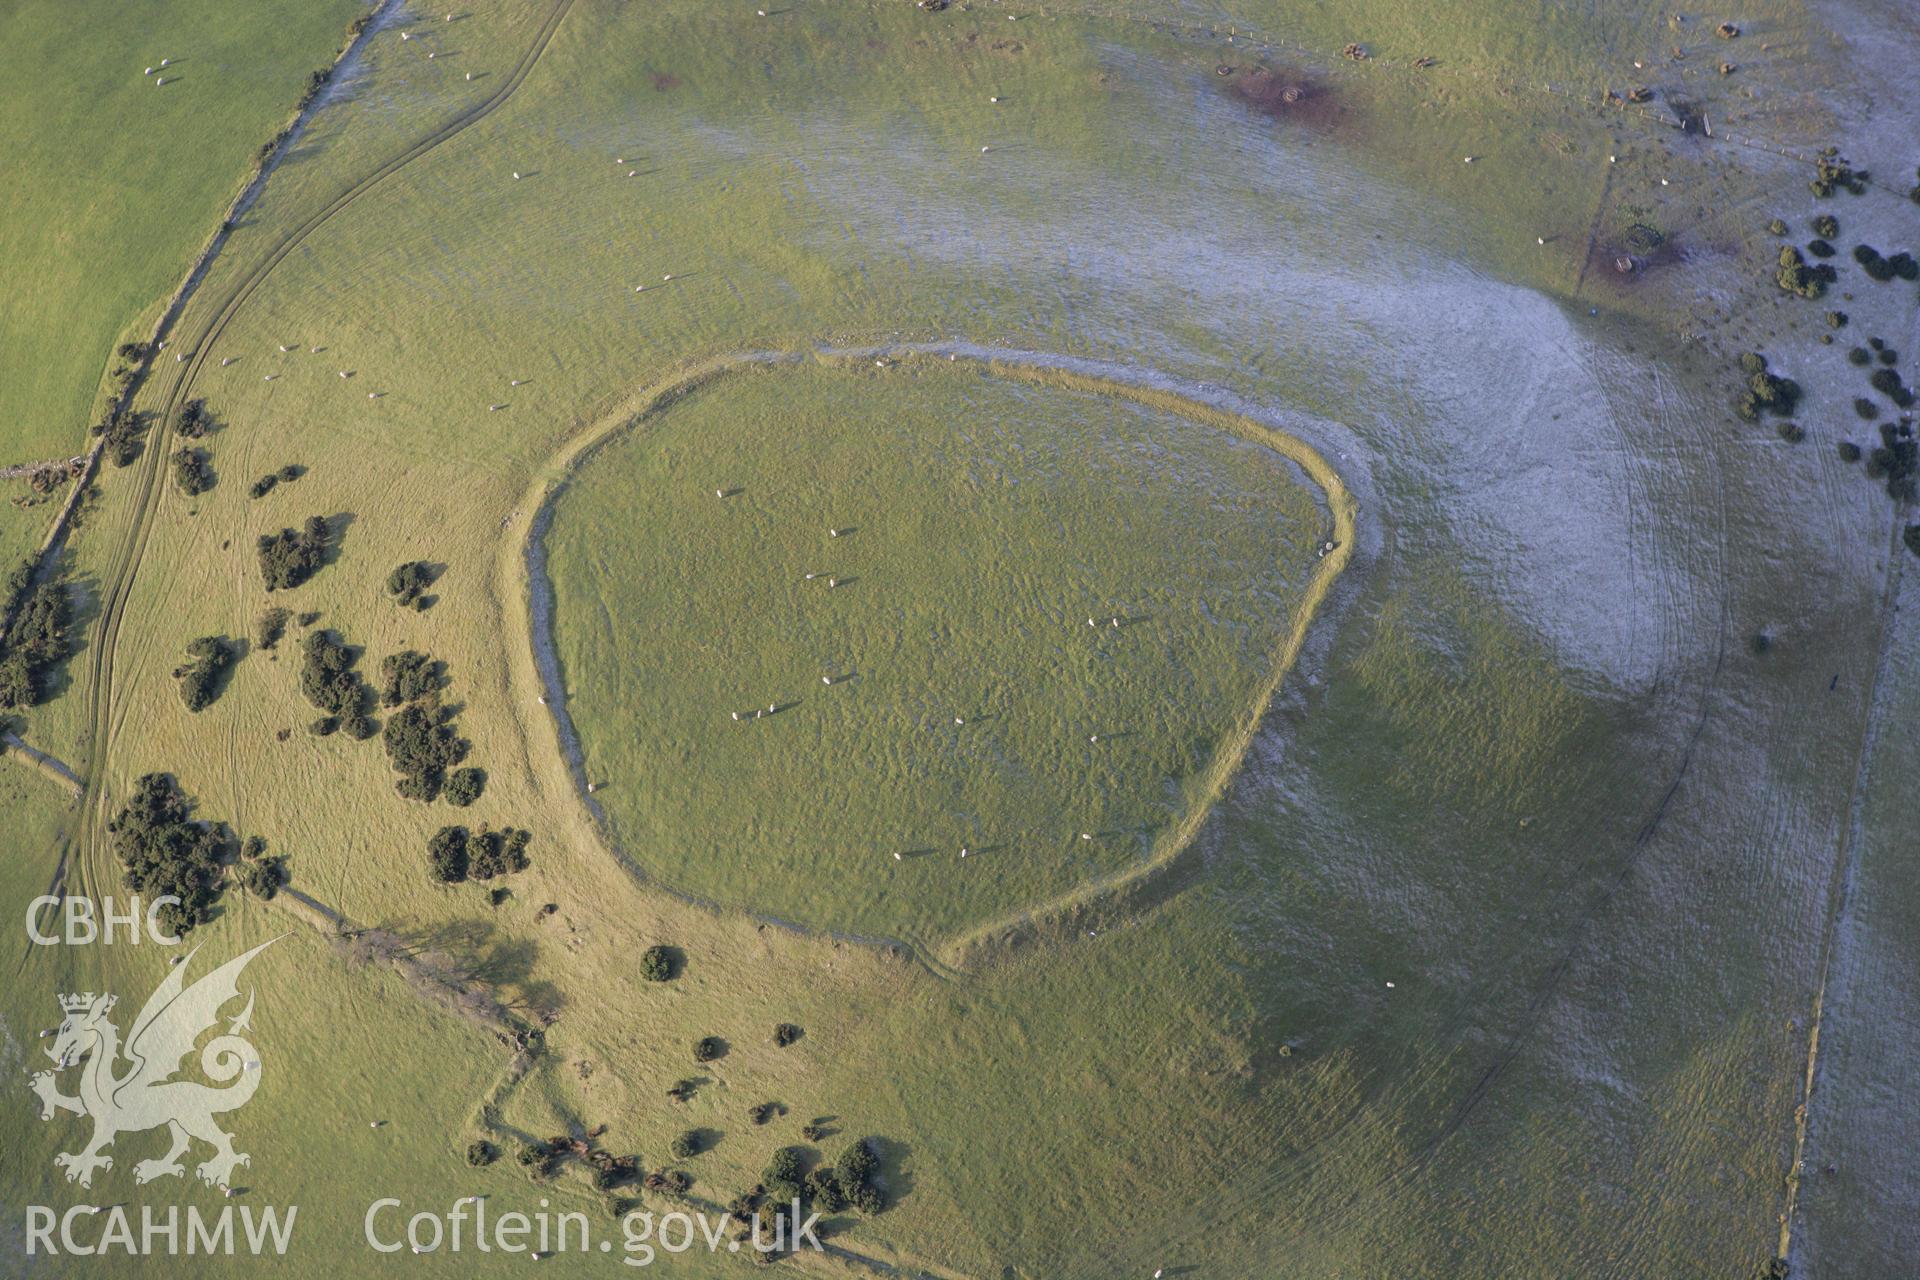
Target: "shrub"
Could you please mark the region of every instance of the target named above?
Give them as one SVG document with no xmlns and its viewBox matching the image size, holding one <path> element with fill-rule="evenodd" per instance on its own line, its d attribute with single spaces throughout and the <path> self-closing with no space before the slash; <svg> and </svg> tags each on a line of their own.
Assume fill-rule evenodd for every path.
<svg viewBox="0 0 1920 1280">
<path fill-rule="evenodd" d="M 1838 446 L 1838 454 L 1843 461 L 1850 463 L 1858 462 L 1863 455 L 1860 446 L 1850 441 L 1841 441 Z"/>
<path fill-rule="evenodd" d="M 93 429 L 94 434 L 104 437 L 107 453 L 117 467 L 125 467 L 140 457 L 144 450 L 145 435 L 151 422 L 151 415 L 123 407 L 115 409 Z"/>
<path fill-rule="evenodd" d="M 1837 310 L 1833 310 L 1826 313 L 1825 320 L 1829 328 L 1838 329 L 1845 326 L 1849 320 L 1847 313 Z"/>
<path fill-rule="evenodd" d="M 457 807 L 467 807 L 480 797 L 484 789 L 486 778 L 485 770 L 475 767 L 466 767 L 455 770 L 448 776 L 444 789 L 444 794 L 449 803 Z"/>
<path fill-rule="evenodd" d="M 1877 417 L 1879 412 L 1878 405 L 1872 400 L 1861 397 L 1856 397 L 1853 402 L 1853 407 L 1857 415 L 1864 420 L 1870 421 Z"/>
<path fill-rule="evenodd" d="M 1803 428 L 1797 423 L 1790 421 L 1783 421 L 1777 425 L 1776 431 L 1782 439 L 1789 443 L 1799 443 L 1804 437 L 1805 433 Z"/>
<path fill-rule="evenodd" d="M 1903 387 L 1902 379 L 1897 371 L 1888 367 L 1882 367 L 1873 372 L 1868 380 L 1874 389 L 1890 397 L 1897 398 Z"/>
<path fill-rule="evenodd" d="M 408 650 L 383 658 L 381 669 L 383 680 L 381 700 L 386 707 L 395 707 L 424 698 L 441 690 L 448 683 L 445 673 L 445 665 L 418 651 Z"/>
<path fill-rule="evenodd" d="M 205 451 L 189 447 L 183 447 L 175 452 L 171 458 L 174 479 L 177 487 L 188 497 L 197 496 L 213 488 L 217 478 L 210 465 L 210 457 Z"/>
<path fill-rule="evenodd" d="M 175 673 L 179 680 L 179 693 L 188 710 L 195 714 L 211 704 L 219 692 L 219 682 L 234 660 L 233 648 L 223 636 L 208 636 L 193 641 L 186 651 L 194 660 L 190 665 L 177 669 Z"/>
<path fill-rule="evenodd" d="M 311 722 L 309 726 L 309 732 L 316 736 L 329 736 L 339 729 L 339 721 L 337 717 L 328 715 L 318 718 Z"/>
<path fill-rule="evenodd" d="M 802 1028 L 795 1024 L 784 1022 L 776 1025 L 773 1034 L 773 1040 L 777 1047 L 787 1047 L 798 1041 L 804 1033 Z"/>
<path fill-rule="evenodd" d="M 1808 242 L 1806 247 L 1808 252 L 1819 258 L 1824 259 L 1833 257 L 1837 251 L 1831 243 L 1823 239 L 1816 238 Z"/>
<path fill-rule="evenodd" d="M 769 1184 L 779 1182 L 798 1183 L 803 1175 L 803 1153 L 800 1148 L 789 1146 L 775 1151 L 762 1175 L 762 1182 Z"/>
<path fill-rule="evenodd" d="M 850 1194 L 857 1188 L 865 1184 L 877 1168 L 877 1158 L 868 1139 L 861 1138 L 852 1143 L 841 1155 L 835 1166 L 840 1181 Z"/>
<path fill-rule="evenodd" d="M 446 768 L 461 762 L 469 745 L 436 715 L 430 714 L 418 703 L 410 703 L 388 718 L 382 739 L 393 768 L 403 776 L 402 795 L 408 794 L 403 779 L 416 779 L 415 788 L 438 793 Z M 408 798 L 428 798 L 416 794 Z"/>
<path fill-rule="evenodd" d="M 674 976 L 674 957 L 671 948 L 661 945 L 655 945 L 648 948 L 643 954 L 640 967 L 641 976 L 647 981 L 656 982 L 666 982 Z"/>
<path fill-rule="evenodd" d="M 283 860 L 277 857 L 263 857 L 245 864 L 240 871 L 240 883 L 250 892 L 263 899 L 271 900 L 285 881 Z"/>
<path fill-rule="evenodd" d="M 309 703 L 335 719 L 361 719 L 365 700 L 365 687 L 354 667 L 358 654 L 342 642 L 330 631 L 310 632 L 303 643 L 302 691 Z"/>
<path fill-rule="evenodd" d="M 1748 375 L 1747 388 L 1735 398 L 1735 411 L 1744 421 L 1756 421 L 1763 411 L 1784 417 L 1790 414 L 1801 396 L 1801 387 L 1791 379 L 1775 375 L 1768 371 L 1765 357 L 1751 352 L 1740 356 L 1740 368 Z"/>
<path fill-rule="evenodd" d="M 255 641 L 258 648 L 269 651 L 273 650 L 284 636 L 290 614 L 288 610 L 276 606 L 267 608 L 259 616 L 256 622 Z"/>
<path fill-rule="evenodd" d="M 1823 150 L 1816 160 L 1816 174 L 1809 184 L 1810 190 L 1819 198 L 1829 198 L 1836 189 L 1843 188 L 1857 196 L 1865 191 L 1869 175 L 1865 170 L 1854 171 L 1839 155 L 1836 148 L 1828 147 Z"/>
<path fill-rule="evenodd" d="M 835 1213 L 843 1211 L 847 1207 L 848 1199 L 835 1171 L 821 1166 L 808 1173 L 804 1182 L 804 1189 L 816 1208 L 827 1213 Z"/>
<path fill-rule="evenodd" d="M 485 1140 L 474 1140 L 466 1150 L 466 1163 L 472 1167 L 483 1167 L 494 1163 L 498 1157 L 498 1149 L 491 1143 Z"/>
<path fill-rule="evenodd" d="M 1899 360 L 1899 354 L 1897 350 L 1888 347 L 1884 347 L 1878 351 L 1878 359 L 1883 365 L 1892 366 L 1897 364 Z"/>
<path fill-rule="evenodd" d="M 275 473 L 277 481 L 281 483 L 292 483 L 301 478 L 306 473 L 304 466 L 297 464 L 285 464 Z"/>
<path fill-rule="evenodd" d="M 852 1206 L 862 1213 L 871 1216 L 883 1213 L 887 1206 L 886 1195 L 876 1184 L 869 1182 L 851 1190 L 847 1195 Z"/>
<path fill-rule="evenodd" d="M 724 1041 L 714 1036 L 706 1036 L 696 1042 L 693 1052 L 694 1061 L 702 1063 L 713 1061 L 724 1055 L 726 1048 Z"/>
<path fill-rule="evenodd" d="M 531 864 L 524 852 L 530 833 L 510 828 L 493 831 L 483 827 L 469 838 L 467 846 L 469 857 L 469 875 L 475 880 L 486 880 L 526 869 Z"/>
<path fill-rule="evenodd" d="M 700 1130 L 688 1130 L 675 1137 L 670 1146 L 671 1153 L 675 1159 L 686 1160 L 700 1154 L 704 1147 Z"/>
<path fill-rule="evenodd" d="M 1778 237 L 1787 235 L 1789 231 L 1787 223 L 1777 217 L 1767 223 L 1766 229 L 1769 234 Z"/>
<path fill-rule="evenodd" d="M 308 519 L 300 532 L 285 528 L 276 535 L 264 535 L 258 540 L 257 548 L 261 571 L 268 591 L 291 589 L 299 586 L 321 567 L 330 542 L 329 526 L 324 518 L 314 515 Z"/>
<path fill-rule="evenodd" d="M 1831 240 L 1839 235 L 1839 225 L 1836 217 L 1830 214 L 1822 214 L 1816 216 L 1811 223 L 1811 229 L 1816 236 Z"/>
<path fill-rule="evenodd" d="M 1865 348 L 1857 346 L 1850 349 L 1847 357 L 1849 362 L 1857 366 L 1865 366 L 1871 363 L 1873 358 L 1871 353 Z"/>
<path fill-rule="evenodd" d="M 411 561 L 399 565 L 391 571 L 386 582 L 386 593 L 400 605 L 422 609 L 432 602 L 423 594 L 437 576 L 430 565 L 421 561 Z"/>
<path fill-rule="evenodd" d="M 278 476 L 271 473 L 256 479 L 249 488 L 249 497 L 256 500 L 265 496 L 275 488 L 279 482 Z"/>
<path fill-rule="evenodd" d="M 466 879 L 469 865 L 468 848 L 468 833 L 463 827 L 442 827 L 429 841 L 427 848 L 429 873 L 434 879 L 444 883 L 460 883 Z"/>
<path fill-rule="evenodd" d="M 1809 299 L 1820 297 L 1824 293 L 1826 282 L 1824 271 L 1831 269 L 1822 264 L 1822 269 L 1809 268 L 1799 250 L 1791 246 L 1783 246 L 1779 255 L 1776 282 L 1781 289 Z"/>
</svg>

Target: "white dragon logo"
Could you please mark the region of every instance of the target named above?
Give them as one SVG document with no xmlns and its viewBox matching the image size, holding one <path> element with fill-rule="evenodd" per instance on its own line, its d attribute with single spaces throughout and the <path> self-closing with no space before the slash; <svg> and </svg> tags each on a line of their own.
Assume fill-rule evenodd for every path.
<svg viewBox="0 0 1920 1280">
<path fill-rule="evenodd" d="M 57 1066 L 34 1074 L 30 1085 L 42 1101 L 41 1120 L 51 1120 L 61 1110 L 94 1119 L 92 1140 L 78 1153 L 59 1153 L 54 1159 L 69 1181 L 88 1188 L 97 1169 L 112 1169 L 113 1159 L 103 1152 L 118 1135 L 167 1126 L 172 1144 L 164 1157 L 139 1161 L 134 1170 L 137 1183 L 185 1173 L 179 1159 L 195 1137 L 215 1148 L 212 1157 L 197 1166 L 202 1182 L 227 1188 L 234 1167 L 249 1163 L 249 1157 L 234 1150 L 231 1137 L 214 1123 L 214 1116 L 238 1109 L 252 1097 L 260 1080 L 256 1051 L 245 1037 L 254 1005 L 250 990 L 245 1008 L 200 1053 L 201 1070 L 215 1082 L 238 1081 L 221 1089 L 193 1081 L 171 1081 L 203 1032 L 217 1025 L 221 1008 L 239 996 L 237 981 L 244 967 L 278 937 L 237 957 L 187 987 L 184 974 L 198 948 L 184 956 L 151 995 L 132 1024 L 123 1051 L 117 1027 L 107 1018 L 118 997 L 91 993 L 60 996 L 65 1017 L 47 1054 Z M 55 1073 L 80 1066 L 78 1096 L 61 1095 Z M 128 1065 L 123 1073 L 114 1074 L 123 1057 Z"/>
</svg>

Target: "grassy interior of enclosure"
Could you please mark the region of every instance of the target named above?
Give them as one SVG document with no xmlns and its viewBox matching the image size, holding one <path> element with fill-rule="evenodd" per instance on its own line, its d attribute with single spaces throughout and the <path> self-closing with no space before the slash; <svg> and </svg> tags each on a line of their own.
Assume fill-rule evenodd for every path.
<svg viewBox="0 0 1920 1280">
<path fill-rule="evenodd" d="M 210 0 L 181 0 L 135 8 L 97 0 L 25 0 L 8 6 L 5 41 L 0 41 L 0 144 L 8 157 L 8 195 L 0 215 L 0 289 L 8 299 L 0 324 L 0 465 L 79 452 L 118 342 L 146 338 L 159 311 L 250 175 L 256 150 L 289 120 L 309 74 L 335 60 L 349 20 L 366 9 L 361 0 L 252 4 L 239 9 Z"/>
<path fill-rule="evenodd" d="M 841 370 L 808 367 L 743 372 L 690 395 L 598 452 L 559 498 L 548 543 L 568 707 L 583 738 L 586 773 L 624 851 L 668 884 L 703 898 L 849 932 L 928 937 L 1008 913 L 1145 860 L 1191 807 L 1212 802 L 1199 780 L 1277 661 L 1314 554 L 1331 529 L 1286 461 L 1255 443 L 1121 401 L 927 367 Z"/>
<path fill-rule="evenodd" d="M 521 1009 L 558 1012 L 539 1073 L 501 1099 L 500 1126 L 535 1136 L 607 1122 L 606 1146 L 658 1167 L 682 1128 L 711 1128 L 719 1144 L 687 1164 L 697 1195 L 724 1204 L 816 1115 L 845 1139 L 881 1134 L 894 1208 L 847 1233 L 856 1251 L 963 1274 L 1106 1275 L 1180 1266 L 1263 1275 L 1283 1256 L 1307 1274 L 1553 1273 L 1569 1256 L 1618 1258 L 1636 1274 L 1740 1274 L 1770 1250 L 1792 1100 L 1786 1019 L 1805 954 L 1726 957 L 1811 935 L 1755 906 L 1797 896 L 1743 860 L 1779 835 L 1733 801 L 1670 824 L 1644 861 L 1638 837 L 1697 711 L 1687 665 L 1645 701 L 1614 697 L 1460 572 L 1462 538 L 1429 520 L 1423 462 L 1446 446 L 1451 401 L 1423 402 L 1360 300 L 1488 275 L 1615 312 L 1630 343 L 1694 305 L 1682 290 L 1581 284 L 1588 239 L 1642 220 L 1699 236 L 1709 260 L 1745 252 L 1758 184 L 1666 130 L 1519 83 L 1627 61 L 1668 40 L 1649 5 L 1559 23 L 1369 8 L 1307 18 L 1308 67 L 1331 113 L 1269 120 L 1235 95 L 1251 56 L 1140 23 L 890 4 L 797 6 L 771 20 L 701 8 L 574 9 L 513 99 L 344 208 L 252 294 L 194 386 L 224 425 L 207 442 L 219 485 L 190 501 L 163 478 L 117 651 L 105 793 L 165 768 L 215 817 L 286 855 L 296 887 L 461 959 Z M 724 353 L 903 335 L 1125 360 L 1353 429 L 1393 548 L 1287 698 L 1198 842 L 1206 875 L 1095 922 L 1091 935 L 1014 951 L 952 981 L 902 955 L 690 906 L 631 881 L 604 848 L 526 694 L 530 655 L 502 646 L 523 601 L 499 575 L 557 450 L 645 386 Z M 927 645 L 926 708 L 967 692 L 933 685 L 941 596 L 975 595 L 960 555 L 999 543 L 899 502 L 866 545 L 886 485 L 936 498 L 957 479 L 920 456 L 858 452 L 871 439 L 940 442 L 981 466 L 1012 447 L 1073 458 L 1056 483 L 1077 511 L 1113 513 L 1090 468 L 1135 477 L 1143 527 L 1244 451 L 1181 426 L 1175 478 L 1112 451 L 1112 436 L 1164 441 L 1167 421 L 1078 396 L 889 371 L 805 371 L 716 385 L 588 466 L 578 482 L 607 531 L 554 567 L 587 566 L 637 605 L 568 669 L 586 716 L 634 716 L 631 664 L 658 664 L 693 760 L 698 668 L 668 668 L 689 640 L 645 607 L 698 587 L 709 612 L 758 559 L 797 559 L 824 522 L 858 524 L 860 607 L 899 610 L 898 645 Z M 315 1276 L 364 1264 L 356 1216 L 387 1178 L 408 1198 L 599 1206 L 578 1171 L 539 1191 L 508 1164 L 472 1175 L 459 1158 L 505 1059 L 499 1045 L 299 932 L 260 962 L 261 1026 L 288 1091 L 245 1112 L 259 1195 L 329 1223 L 289 1265 Z M 352 99 L 327 109 L 223 254 L 181 325 L 191 337 L 283 236 L 364 175 L 492 91 L 550 10 L 504 1 L 375 42 Z M 309 736 L 293 630 L 275 654 L 248 649 L 216 704 L 190 716 L 169 674 L 197 635 L 247 637 L 268 604 L 314 612 L 377 665 L 408 646 L 448 661 L 458 725 L 490 783 L 471 810 L 404 802 L 378 743 Z M 872 921 L 907 903 L 927 929 L 971 918 L 990 898 L 861 900 L 887 875 L 960 869 L 953 855 L 894 865 L 873 832 L 925 797 L 873 794 L 864 845 L 814 880 L 735 826 L 762 796 L 742 754 L 702 777 L 659 757 L 650 713 L 623 743 L 604 729 L 610 811 L 656 787 L 733 784 L 702 848 L 636 840 L 635 859 L 678 858 L 670 882 L 806 921 Z M 529 827 L 534 862 L 502 904 L 427 880 L 424 842 L 446 822 Z M 794 729 L 826 695 L 864 696 L 883 614 L 840 639 L 861 678 L 823 690 L 801 640 L 703 628 L 746 675 L 814 682 L 798 712 L 719 732 Z M 1083 589 L 1120 566 L 1225 576 L 1184 547 L 1070 538 L 1093 569 L 1039 559 L 1036 508 L 994 506 L 1036 589 Z M 1624 386 L 1609 407 L 1629 448 L 1680 451 L 1719 401 L 1658 363 L 1673 420 Z M 318 513 L 340 531 L 332 561 L 293 593 L 262 591 L 253 540 Z M 1241 479 L 1227 546 L 1313 541 L 1304 491 Z M 0 761 L 33 825 L 6 879 L 9 903 L 51 877 L 56 791 Z M 96 588 L 140 502 L 130 472 L 111 472 L 73 561 Z M 76 1133 L 11 1111 L 6 1181 L 35 1191 Z M 37 743 L 80 759 L 89 744 L 84 654 L 64 695 L 33 717 Z M 1717 476 L 1692 456 L 1637 481 L 1705 525 Z M 238 895 L 204 936 L 225 955 L 299 921 Z M 30 956 L 6 1028 L 24 1045 L 65 962 Z M 415 558 L 446 566 L 425 613 L 386 600 L 387 570 Z M 866 504 L 847 517 L 778 486 L 821 466 Z M 959 440 L 968 398 L 1037 419 L 1002 440 Z M 1824 655 L 1730 664 L 1738 681 L 1808 677 Z M 142 990 L 160 963 L 145 953 L 76 979 Z M 637 957 L 652 942 L 684 953 L 675 982 L 641 983 Z M 75 852 L 79 882 L 103 893 L 117 881 L 100 844 Z M 790 787 L 833 761 L 812 744 L 776 762 Z M 745 515 L 762 543 L 699 537 L 701 522 Z M 470 1255 L 422 1262 L 461 1275 L 525 1262 Z M 307 474 L 254 501 L 247 485 L 287 463 Z M 1776 563 L 1754 501 L 1733 522 Z M 1669 1168 L 1688 1170 L 1686 1196 L 1641 1194 Z M 1340 60 L 1341 37 L 1384 44 L 1373 63 Z M 1744 797 L 1725 762 L 1689 782 Z M 723 1036 L 727 1055 L 696 1068 L 692 1041 Z M 1222 688 L 1245 668 L 1220 651 L 1205 665 Z M 1727 871 L 1697 904 L 1689 867 Z M 652 539 L 618 561 L 618 521 Z M 689 1075 L 707 1081 L 685 1106 L 663 1092 Z M 1444 336 L 1458 317 L 1434 306 L 1419 327 Z M 783 1019 L 807 1034 L 783 1051 L 768 1036 Z M 789 1109 L 763 1128 L 745 1110 L 772 1100 Z M 1006 903 L 1051 886 L 1003 881 Z M 846 722 L 870 747 L 886 724 Z"/>
</svg>

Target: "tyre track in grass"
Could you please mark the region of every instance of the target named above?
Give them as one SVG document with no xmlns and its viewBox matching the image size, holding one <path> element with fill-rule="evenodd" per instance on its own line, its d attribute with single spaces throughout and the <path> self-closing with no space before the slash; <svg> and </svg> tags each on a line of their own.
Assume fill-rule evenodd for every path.
<svg viewBox="0 0 1920 1280">
<path fill-rule="evenodd" d="M 163 462 L 172 439 L 171 421 L 208 358 L 208 353 L 247 302 L 284 259 L 322 227 L 400 171 L 498 110 L 521 87 L 550 43 L 574 0 L 557 0 L 530 47 L 495 93 L 466 109 L 351 186 L 285 235 L 264 260 L 230 287 L 214 313 L 191 342 L 191 355 L 179 368 L 157 407 L 158 416 L 140 464 L 134 510 L 122 542 L 112 561 L 102 595 L 100 625 L 87 676 L 91 738 L 86 766 L 78 876 L 83 890 L 96 881 L 104 884 L 108 869 L 100 834 L 108 809 L 103 768 L 115 726 L 113 699 L 114 654 L 128 602 L 150 534 Z"/>
</svg>

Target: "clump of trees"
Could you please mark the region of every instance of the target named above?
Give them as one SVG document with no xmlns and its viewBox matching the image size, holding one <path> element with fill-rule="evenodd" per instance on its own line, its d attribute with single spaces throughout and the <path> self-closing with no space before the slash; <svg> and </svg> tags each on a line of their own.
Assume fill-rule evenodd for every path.
<svg viewBox="0 0 1920 1280">
<path fill-rule="evenodd" d="M 429 839 L 427 847 L 429 874 L 439 882 L 453 884 L 471 879 L 483 881 L 525 870 L 531 865 L 526 851 L 531 839 L 530 831 L 514 828 L 490 829 L 483 825 L 476 831 L 456 826 L 443 827 Z"/>
<path fill-rule="evenodd" d="M 1776 283 L 1785 291 L 1810 299 L 1821 297 L 1827 285 L 1837 279 L 1837 274 L 1830 264 L 1823 262 L 1809 266 L 1800 250 L 1789 245 L 1781 247 L 1776 274 Z"/>
<path fill-rule="evenodd" d="M 110 411 L 102 421 L 94 426 L 93 433 L 104 438 L 106 451 L 116 466 L 125 467 L 139 458 L 144 450 L 146 432 L 151 424 L 151 415 L 143 411 L 135 411 L 123 405 Z"/>
<path fill-rule="evenodd" d="M 193 661 L 174 670 L 182 700 L 190 712 L 196 713 L 206 708 L 217 698 L 223 678 L 235 660 L 236 654 L 233 644 L 224 636 L 204 636 L 190 643 L 185 651 Z"/>
<path fill-rule="evenodd" d="M 388 718 L 383 735 L 383 742 L 393 768 L 402 776 L 396 788 L 403 797 L 430 803 L 441 793 L 446 769 L 462 760 L 470 746 L 441 718 L 444 712 L 437 708 L 430 710 L 420 702 L 410 703 Z"/>
<path fill-rule="evenodd" d="M 1885 423 L 1879 427 L 1882 443 L 1867 455 L 1867 475 L 1874 479 L 1884 479 L 1888 494 L 1897 501 L 1911 501 L 1916 495 L 1916 477 L 1920 475 L 1920 447 L 1916 443 L 1910 422 L 1903 420 L 1898 423 Z"/>
<path fill-rule="evenodd" d="M 491 1142 L 484 1140 L 476 1140 L 468 1145 L 466 1152 L 466 1162 L 471 1167 L 483 1167 L 494 1163 L 498 1157 L 499 1151 Z"/>
<path fill-rule="evenodd" d="M 697 1041 L 692 1054 L 696 1062 L 704 1063 L 713 1061 L 724 1055 L 726 1048 L 725 1042 L 716 1036 L 706 1036 Z"/>
<path fill-rule="evenodd" d="M 303 643 L 302 692 L 309 702 L 325 714 L 313 726 L 315 733 L 328 734 L 345 724 L 353 737 L 363 740 L 373 734 L 376 725 L 365 713 L 368 690 L 354 667 L 359 653 L 342 642 L 330 631 L 313 631 Z"/>
<path fill-rule="evenodd" d="M 1829 146 L 1821 151 L 1816 160 L 1816 176 L 1809 182 L 1810 189 L 1817 198 L 1829 198 L 1836 189 L 1844 189 L 1855 195 L 1863 194 L 1870 176 L 1868 170 L 1855 170 L 1840 156 L 1836 147 Z"/>
<path fill-rule="evenodd" d="M 264 497 L 282 483 L 292 483 L 304 475 L 306 469 L 296 464 L 287 464 L 274 472 L 270 472 L 258 478 L 249 488 L 249 498 L 258 499 Z"/>
<path fill-rule="evenodd" d="M 803 1029 L 795 1024 L 783 1022 L 776 1025 L 773 1034 L 773 1041 L 777 1047 L 783 1048 L 788 1047 L 797 1042 L 804 1034 Z"/>
<path fill-rule="evenodd" d="M 171 933 L 183 933 L 208 919 L 222 888 L 224 863 L 231 840 L 224 826 L 192 820 L 192 803 L 169 774 L 153 773 L 140 777 L 125 807 L 107 824 L 114 850 L 122 865 L 127 886 L 150 899 L 170 895 L 179 901 L 160 908 L 158 922 Z"/>
<path fill-rule="evenodd" d="M 1839 224 L 1836 217 L 1830 214 L 1823 213 L 1814 217 L 1811 222 L 1811 229 L 1815 235 L 1824 239 L 1831 240 L 1839 236 Z"/>
<path fill-rule="evenodd" d="M 850 1206 L 870 1215 L 885 1211 L 886 1196 L 875 1180 L 879 1164 L 870 1138 L 861 1138 L 848 1147 L 836 1162 L 806 1169 L 807 1151 L 798 1147 L 785 1147 L 775 1152 L 762 1173 L 759 1185 L 729 1207 L 739 1219 L 763 1203 L 777 1216 L 792 1212 L 797 1201 L 803 1214 L 810 1207 L 826 1213 L 838 1213 Z"/>
<path fill-rule="evenodd" d="M 1886 282 L 1898 278 L 1910 281 L 1920 278 L 1920 263 L 1910 253 L 1903 251 L 1884 257 L 1873 247 L 1863 243 L 1854 248 L 1852 256 L 1870 278 L 1880 282 Z"/>
<path fill-rule="evenodd" d="M 1886 396 L 1901 408 L 1910 407 L 1914 402 L 1914 394 L 1905 387 L 1899 373 L 1891 367 L 1880 367 L 1870 375 L 1869 381 L 1875 390 Z"/>
<path fill-rule="evenodd" d="M 266 841 L 257 835 L 248 838 L 242 846 L 239 867 L 239 881 L 248 891 L 261 898 L 271 900 L 286 880 L 283 858 L 268 855 Z"/>
<path fill-rule="evenodd" d="M 1766 357 L 1750 351 L 1739 358 L 1740 367 L 1747 376 L 1746 387 L 1735 400 L 1735 411 L 1745 422 L 1757 421 L 1763 412 L 1783 417 L 1791 414 L 1801 395 L 1801 387 L 1791 379 L 1770 373 Z"/>
<path fill-rule="evenodd" d="M 440 693 L 448 684 L 445 665 L 418 651 L 408 650 L 382 660 L 382 701 L 387 707 L 400 709 L 388 718 L 383 738 L 392 767 L 401 775 L 397 789 L 404 797 L 430 803 L 444 792 L 457 807 L 471 804 L 485 790 L 485 773 L 477 768 L 456 770 L 451 780 L 446 772 L 462 762 L 470 748 L 468 742 L 457 734 L 451 722 L 453 712 L 440 704 Z"/>
<path fill-rule="evenodd" d="M 4 618 L 4 630 L 0 632 L 0 709 L 26 708 L 39 704 L 50 670 L 68 657 L 72 651 L 70 606 L 65 578 L 56 575 L 36 584 L 36 560 L 28 558 L 9 576 L 0 605 L 0 618 Z"/>
<path fill-rule="evenodd" d="M 171 456 L 174 481 L 185 496 L 193 497 L 210 490 L 216 484 L 216 476 L 210 464 L 210 456 L 206 451 L 191 447 L 182 447 Z"/>
<path fill-rule="evenodd" d="M 195 440 L 205 437 L 215 429 L 216 421 L 208 410 L 203 398 L 194 398 L 183 403 L 176 412 L 174 430 L 182 438 Z"/>
<path fill-rule="evenodd" d="M 292 589 L 307 581 L 322 565 L 330 545 L 330 528 L 325 518 L 316 515 L 309 518 L 299 532 L 285 527 L 278 534 L 261 536 L 257 545 L 260 567 L 268 591 Z"/>
<path fill-rule="evenodd" d="M 432 566 L 423 561 L 408 561 L 391 570 L 385 585 L 387 594 L 399 605 L 423 611 L 434 603 L 434 598 L 425 593 L 439 575 Z"/>
</svg>

